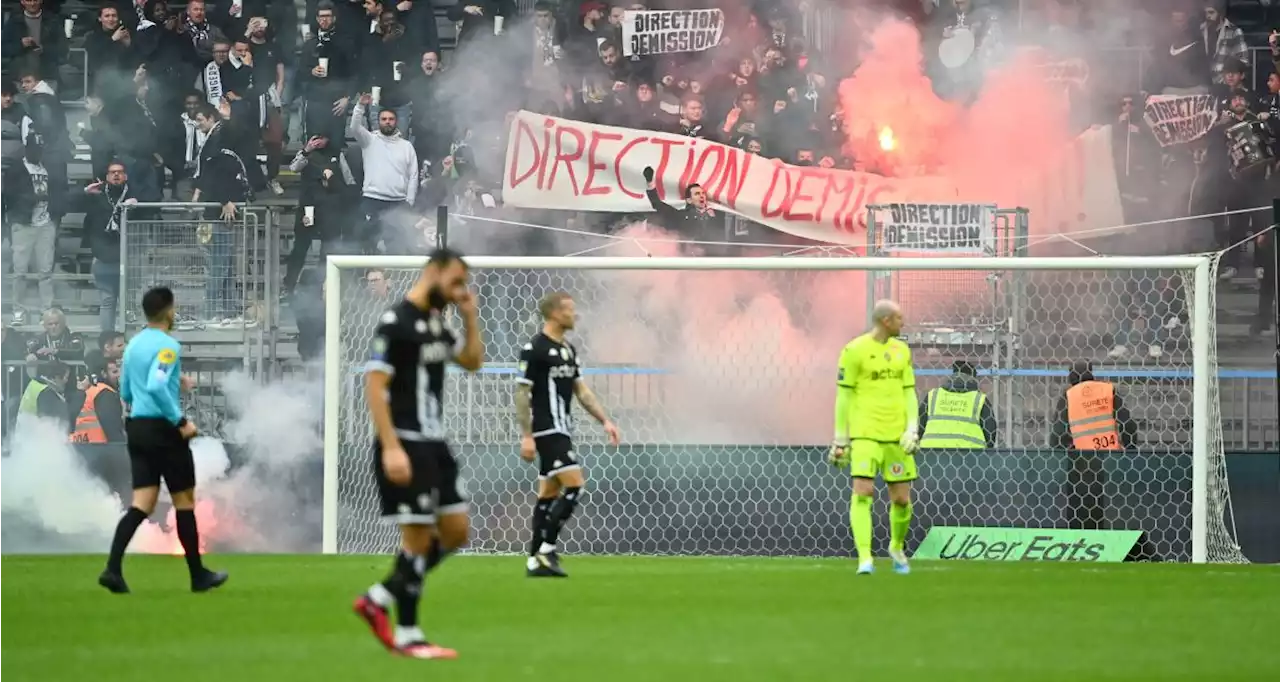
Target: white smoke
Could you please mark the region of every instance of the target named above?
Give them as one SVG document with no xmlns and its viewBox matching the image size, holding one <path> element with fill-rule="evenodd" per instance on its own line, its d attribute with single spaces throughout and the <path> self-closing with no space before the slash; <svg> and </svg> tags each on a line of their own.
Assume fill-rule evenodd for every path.
<svg viewBox="0 0 1280 682">
<path fill-rule="evenodd" d="M 66 429 L 52 422 L 23 415 L 9 441 L 9 455 L 0 461 L 0 516 L 3 520 L 4 552 L 11 553 L 103 551 L 107 549 L 122 508 L 121 502 L 104 481 L 87 470 L 82 459 L 67 442 Z"/>
<path fill-rule="evenodd" d="M 229 375 L 220 387 L 231 414 L 223 430 L 227 442 L 238 446 L 236 465 L 222 440 L 201 436 L 192 441 L 197 483 L 197 515 L 203 546 L 208 551 L 306 551 L 318 547 L 321 512 L 318 467 L 323 449 L 319 430 L 323 386 L 319 378 L 286 379 L 264 385 L 243 374 Z M 5 553 L 103 552 L 108 549 L 118 520 L 129 502 L 113 492 L 103 476 L 109 477 L 119 489 L 128 489 L 128 461 L 116 454 L 103 471 L 91 472 L 80 455 L 68 444 L 64 429 L 48 421 L 23 418 L 10 442 L 10 452 L 2 464 L 0 497 Z M 169 495 L 163 488 L 155 514 L 140 527 L 130 547 L 132 552 L 181 554 Z"/>
</svg>

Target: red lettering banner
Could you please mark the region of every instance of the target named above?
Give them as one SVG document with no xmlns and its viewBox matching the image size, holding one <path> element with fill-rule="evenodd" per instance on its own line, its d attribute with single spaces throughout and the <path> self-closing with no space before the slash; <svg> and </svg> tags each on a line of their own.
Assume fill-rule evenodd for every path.
<svg viewBox="0 0 1280 682">
<path fill-rule="evenodd" d="M 511 124 L 504 177 L 504 202 L 514 206 L 540 209 L 643 213 L 652 210 L 645 194 L 644 167 L 653 167 L 660 199 L 677 207 L 683 206 L 682 189 L 692 183 L 701 184 L 715 207 L 797 236 L 835 244 L 865 245 L 865 218 L 867 205 L 901 202 L 964 202 L 954 181 L 943 177 L 894 178 L 853 171 L 793 166 L 711 141 L 664 133 L 597 125 L 521 111 Z M 1106 162 L 1110 186 L 1101 188 L 1110 198 L 1108 210 L 1091 215 L 1089 228 L 1120 222 L 1118 193 L 1113 168 Z M 1109 135 L 1099 135 L 1109 153 Z M 1089 193 L 1082 186 L 1080 199 Z"/>
</svg>

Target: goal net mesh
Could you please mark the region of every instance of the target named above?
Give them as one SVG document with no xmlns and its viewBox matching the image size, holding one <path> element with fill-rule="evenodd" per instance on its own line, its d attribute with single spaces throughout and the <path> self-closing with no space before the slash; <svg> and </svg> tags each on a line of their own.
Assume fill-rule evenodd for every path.
<svg viewBox="0 0 1280 682">
<path fill-rule="evenodd" d="M 520 553 L 527 547 L 536 469 L 520 460 L 513 398 L 517 353 L 540 327 L 536 303 L 549 292 L 567 291 L 576 299 L 580 322 L 571 336 L 585 364 L 585 377 L 624 434 L 622 447 L 608 447 L 600 429 L 576 404 L 575 448 L 589 475 L 585 499 L 564 537 L 566 552 L 607 554 L 848 555 L 852 546 L 848 524 L 849 478 L 825 463 L 831 428 L 836 362 L 840 347 L 866 329 L 868 303 L 881 296 L 896 296 L 907 318 L 903 336 L 913 349 L 920 398 L 949 379 L 955 360 L 973 362 L 998 422 L 996 449 L 920 453 L 910 551 L 933 525 L 1143 530 L 1142 553 L 1151 559 L 1189 561 L 1192 554 L 1192 270 L 842 271 L 693 271 L 473 268 L 487 348 L 486 367 L 478 374 L 452 373 L 445 394 L 446 423 L 472 504 L 473 552 Z M 325 435 L 338 440 L 337 551 L 347 553 L 385 552 L 396 546 L 397 530 L 380 522 L 371 451 L 372 431 L 362 387 L 362 369 L 378 317 L 415 281 L 418 268 L 380 268 L 372 256 L 365 267 L 340 269 L 340 365 L 339 426 Z M 1134 421 L 1137 447 L 1118 453 L 1079 455 L 1048 447 L 1072 362 L 1092 360 L 1098 377 L 1114 383 Z M 1207 555 L 1211 561 L 1243 561 L 1234 538 L 1223 453 L 1215 354 L 1211 347 Z M 882 554 L 889 542 L 884 494 L 877 497 L 875 550 Z"/>
</svg>

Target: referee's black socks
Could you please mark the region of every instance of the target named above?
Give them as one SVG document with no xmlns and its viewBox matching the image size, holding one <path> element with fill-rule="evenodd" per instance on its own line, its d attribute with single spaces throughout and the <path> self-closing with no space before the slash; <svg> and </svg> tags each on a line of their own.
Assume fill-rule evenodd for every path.
<svg viewBox="0 0 1280 682">
<path fill-rule="evenodd" d="M 191 576 L 195 577 L 203 574 L 205 570 L 201 558 L 199 542 L 199 534 L 194 510 L 188 509 L 175 511 L 178 538 L 183 546 L 186 560 Z"/>
<path fill-rule="evenodd" d="M 532 556 L 538 553 L 539 548 L 543 538 L 543 532 L 548 520 L 551 508 L 557 498 L 540 498 L 536 500 L 531 522 L 532 537 L 529 546 L 529 555 Z"/>
<path fill-rule="evenodd" d="M 147 517 L 146 513 L 139 509 L 131 506 L 122 517 L 117 526 L 113 539 L 107 564 L 107 570 L 116 574 L 121 574 L 123 557 L 126 550 L 138 528 Z"/>
<path fill-rule="evenodd" d="M 565 487 L 560 495 L 551 506 L 548 518 L 544 527 L 542 540 L 545 547 L 540 548 L 543 552 L 548 551 L 545 546 L 555 547 L 558 543 L 559 534 L 578 506 L 582 489 L 578 487 Z"/>
</svg>

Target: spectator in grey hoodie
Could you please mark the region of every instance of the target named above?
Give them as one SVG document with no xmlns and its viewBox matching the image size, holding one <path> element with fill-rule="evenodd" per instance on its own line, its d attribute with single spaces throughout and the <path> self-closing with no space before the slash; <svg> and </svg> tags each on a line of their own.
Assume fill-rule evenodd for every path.
<svg viewBox="0 0 1280 682">
<path fill-rule="evenodd" d="M 364 128 L 365 112 L 371 101 L 370 94 L 363 94 L 354 108 L 347 128 L 361 148 L 364 172 L 361 206 L 364 212 L 364 219 L 359 238 L 364 254 L 376 254 L 379 239 L 383 240 L 385 253 L 406 253 L 406 237 L 415 219 L 412 209 L 419 183 L 417 155 L 412 144 L 401 136 L 395 111 L 390 109 L 382 109 L 378 116 L 378 131 L 373 133 Z"/>
</svg>

